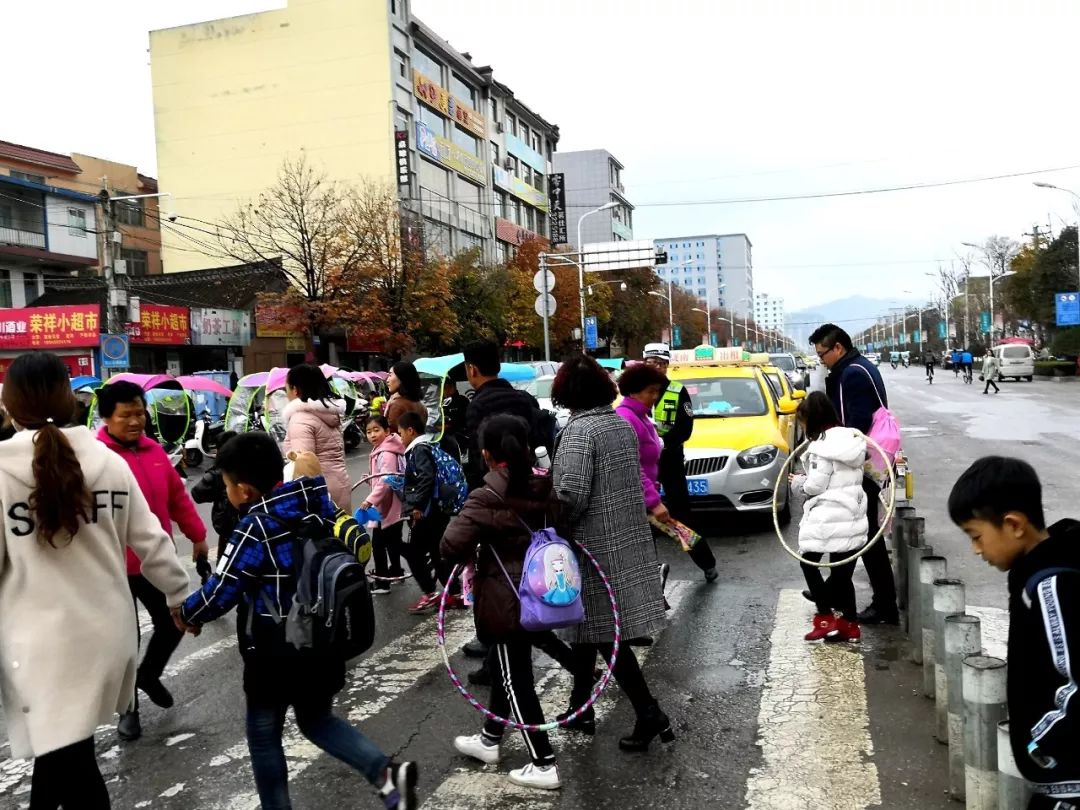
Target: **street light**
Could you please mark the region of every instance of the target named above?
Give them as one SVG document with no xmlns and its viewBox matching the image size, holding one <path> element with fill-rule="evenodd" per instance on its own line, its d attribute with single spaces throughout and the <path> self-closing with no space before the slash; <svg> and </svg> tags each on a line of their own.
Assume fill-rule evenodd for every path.
<svg viewBox="0 0 1080 810">
<path fill-rule="evenodd" d="M 708 341 L 711 345 L 711 313 L 706 309 L 695 308 L 691 308 L 691 311 L 694 311 L 706 314 L 707 324 L 707 331 Z"/>
<path fill-rule="evenodd" d="M 681 267 L 696 263 L 696 260 L 690 259 L 671 266 L 669 276 L 667 280 L 668 290 L 668 295 L 650 290 L 648 294 L 666 299 L 668 303 L 669 315 L 669 349 L 674 342 L 673 305 L 673 294 L 672 296 L 674 270 Z M 666 262 L 663 267 L 670 267 Z"/>
<path fill-rule="evenodd" d="M 1069 194 L 1073 197 L 1074 203 L 1074 212 L 1078 215 L 1077 236 L 1077 258 L 1078 280 L 1078 291 L 1080 291 L 1080 195 L 1069 189 L 1057 186 L 1049 183 L 1036 181 L 1034 185 L 1040 188 L 1059 190 Z"/>
<path fill-rule="evenodd" d="M 625 281 L 617 280 L 611 280 L 607 281 L 601 281 L 590 283 L 586 288 L 587 294 L 591 295 L 593 287 L 602 284 L 618 284 L 621 292 L 626 292 L 628 288 Z"/>
<path fill-rule="evenodd" d="M 1016 271 L 1002 271 L 1001 273 L 995 274 L 993 265 L 988 260 L 987 264 L 989 272 L 989 283 L 990 327 L 989 335 L 991 346 L 994 342 L 995 318 L 994 291 L 994 283 L 1002 278 L 1009 276 L 1014 275 Z M 977 249 L 981 249 L 979 246 L 972 243 L 962 242 L 961 244 L 965 246 Z"/>
<path fill-rule="evenodd" d="M 582 348 L 583 353 L 587 353 L 585 335 L 585 295 L 584 272 L 584 254 L 582 240 L 582 223 L 590 215 L 617 207 L 621 204 L 613 201 L 594 209 L 585 212 L 579 217 L 577 227 L 577 237 L 579 289 L 580 325 L 581 330 Z"/>
</svg>

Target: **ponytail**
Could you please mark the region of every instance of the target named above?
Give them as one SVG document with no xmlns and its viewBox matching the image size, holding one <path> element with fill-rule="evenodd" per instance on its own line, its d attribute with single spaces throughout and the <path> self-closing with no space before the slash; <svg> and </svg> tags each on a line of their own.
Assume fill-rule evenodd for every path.
<svg viewBox="0 0 1080 810">
<path fill-rule="evenodd" d="M 480 446 L 489 453 L 494 461 L 506 465 L 509 475 L 508 493 L 519 494 L 525 493 L 532 473 L 533 459 L 528 441 L 529 427 L 525 420 L 520 417 L 508 415 L 497 415 L 488 418 L 480 425 Z"/>
</svg>

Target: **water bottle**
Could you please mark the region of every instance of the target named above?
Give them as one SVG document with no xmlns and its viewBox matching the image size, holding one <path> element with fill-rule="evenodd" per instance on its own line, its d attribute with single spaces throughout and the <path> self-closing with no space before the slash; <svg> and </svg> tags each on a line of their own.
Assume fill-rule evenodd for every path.
<svg viewBox="0 0 1080 810">
<path fill-rule="evenodd" d="M 535 449 L 536 467 L 543 469 L 551 469 L 551 460 L 546 447 L 541 446 Z"/>
</svg>

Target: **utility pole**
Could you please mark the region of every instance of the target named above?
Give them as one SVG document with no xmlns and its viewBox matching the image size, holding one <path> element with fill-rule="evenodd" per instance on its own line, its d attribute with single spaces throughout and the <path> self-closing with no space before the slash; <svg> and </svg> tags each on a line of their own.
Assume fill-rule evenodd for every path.
<svg viewBox="0 0 1080 810">
<path fill-rule="evenodd" d="M 124 276 L 115 272 L 114 244 L 115 224 L 113 213 L 113 203 L 107 188 L 103 188 L 98 195 L 101 208 L 102 231 L 104 235 L 103 244 L 104 275 L 107 287 L 107 331 L 111 334 L 119 334 L 123 332 L 124 314 L 126 307 L 126 285 L 123 284 Z"/>
</svg>

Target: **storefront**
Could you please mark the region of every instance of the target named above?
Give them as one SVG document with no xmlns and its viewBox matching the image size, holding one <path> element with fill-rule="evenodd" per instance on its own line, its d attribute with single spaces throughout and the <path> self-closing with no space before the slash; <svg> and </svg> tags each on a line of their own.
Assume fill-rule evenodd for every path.
<svg viewBox="0 0 1080 810">
<path fill-rule="evenodd" d="M 15 358 L 29 350 L 46 350 L 57 354 L 68 367 L 72 376 L 97 374 L 96 351 L 100 341 L 101 321 L 100 307 L 96 304 L 84 305 L 0 309 L 0 383 Z"/>
</svg>

